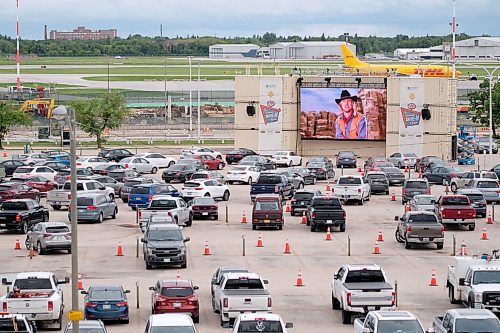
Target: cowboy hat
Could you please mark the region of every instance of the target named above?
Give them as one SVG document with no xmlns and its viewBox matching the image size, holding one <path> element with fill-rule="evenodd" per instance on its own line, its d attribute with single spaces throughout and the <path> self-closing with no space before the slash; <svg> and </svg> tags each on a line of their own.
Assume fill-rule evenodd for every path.
<svg viewBox="0 0 500 333">
<path fill-rule="evenodd" d="M 357 96 L 351 96 L 351 95 L 348 90 L 342 90 L 341 95 L 339 99 L 335 99 L 336 103 L 339 104 L 341 100 L 348 99 L 350 99 L 354 101 L 355 102 L 357 102 Z"/>
</svg>

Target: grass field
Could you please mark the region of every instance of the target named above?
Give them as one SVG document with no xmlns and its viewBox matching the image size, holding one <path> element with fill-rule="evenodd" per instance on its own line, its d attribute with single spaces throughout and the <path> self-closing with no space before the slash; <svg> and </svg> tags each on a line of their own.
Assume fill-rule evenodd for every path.
<svg viewBox="0 0 500 333">
<path fill-rule="evenodd" d="M 22 82 L 22 86 L 27 87 L 35 88 L 36 87 L 42 86 L 47 88 L 49 85 L 48 83 L 32 82 Z M 55 84 L 50 84 L 51 87 L 60 88 L 72 88 L 85 87 L 80 85 L 61 84 L 57 84 L 53 83 Z M 14 82 L 10 83 L 0 83 L 0 87 L 3 87 L 16 86 L 17 82 Z"/>
</svg>

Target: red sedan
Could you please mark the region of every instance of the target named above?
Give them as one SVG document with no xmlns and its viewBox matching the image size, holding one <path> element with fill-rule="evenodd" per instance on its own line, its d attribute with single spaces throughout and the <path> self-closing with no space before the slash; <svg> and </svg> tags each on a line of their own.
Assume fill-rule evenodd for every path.
<svg viewBox="0 0 500 333">
<path fill-rule="evenodd" d="M 6 183 L 0 183 L 0 203 L 12 199 L 31 199 L 35 200 L 39 202 L 40 200 L 40 192 L 23 183 L 8 182 Z"/>
<path fill-rule="evenodd" d="M 204 154 L 197 154 L 192 157 L 201 161 L 211 170 L 220 170 L 224 168 L 225 166 L 225 162 L 221 159 L 214 158 L 213 156 Z"/>
<path fill-rule="evenodd" d="M 152 308 L 153 314 L 172 313 L 190 313 L 194 322 L 199 323 L 199 306 L 198 295 L 194 292 L 199 288 L 193 285 L 192 281 L 181 279 L 169 279 L 167 280 L 158 280 L 154 287 L 148 288 L 153 291 L 152 293 Z"/>
<path fill-rule="evenodd" d="M 41 176 L 29 176 L 31 177 L 20 179 L 22 178 L 12 178 L 11 181 L 14 182 L 21 182 L 27 185 L 32 188 L 37 190 L 42 193 L 45 193 L 55 188 L 57 188 L 57 183 L 49 180 Z"/>
</svg>

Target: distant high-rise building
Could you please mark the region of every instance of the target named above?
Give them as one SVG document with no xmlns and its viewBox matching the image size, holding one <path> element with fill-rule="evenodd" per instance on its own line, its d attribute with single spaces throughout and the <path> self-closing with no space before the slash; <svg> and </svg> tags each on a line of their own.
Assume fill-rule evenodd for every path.
<svg viewBox="0 0 500 333">
<path fill-rule="evenodd" d="M 82 26 L 72 30 L 73 31 L 64 31 L 50 30 L 50 40 L 93 40 L 108 39 L 113 39 L 117 37 L 117 29 L 90 30 Z"/>
</svg>

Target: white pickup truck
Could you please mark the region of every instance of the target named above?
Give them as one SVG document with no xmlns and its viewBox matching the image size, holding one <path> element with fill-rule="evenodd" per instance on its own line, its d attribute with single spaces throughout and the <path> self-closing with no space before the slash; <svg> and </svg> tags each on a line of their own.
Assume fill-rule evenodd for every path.
<svg viewBox="0 0 500 333">
<path fill-rule="evenodd" d="M 52 190 L 47 192 L 47 204 L 51 205 L 54 210 L 60 210 L 62 206 L 69 206 L 71 201 L 71 182 L 67 180 L 64 184 L 62 189 L 58 190 Z M 92 193 L 101 192 L 105 193 L 114 199 L 115 194 L 114 189 L 110 187 L 106 187 L 99 182 L 94 180 L 77 180 L 77 193 Z"/>
<path fill-rule="evenodd" d="M 424 333 L 425 332 L 424 328 L 418 318 L 408 311 L 370 311 L 367 315 L 364 320 L 357 318 L 354 322 L 354 333 L 375 333 L 398 332 Z"/>
<path fill-rule="evenodd" d="M 257 273 L 240 272 L 238 273 L 225 273 L 221 279 L 221 283 L 215 287 L 213 308 L 214 312 L 219 313 L 221 326 L 225 327 L 229 326 L 230 322 L 238 317 L 242 313 L 255 313 L 259 312 L 268 313 L 272 313 L 272 300 L 270 295 L 265 286 L 268 282 L 262 279 Z"/>
<path fill-rule="evenodd" d="M 182 198 L 165 195 L 158 195 L 153 197 L 148 206 L 148 207 L 139 210 L 139 222 L 140 228 L 144 231 L 147 222 L 152 215 L 160 216 L 165 215 L 172 217 L 178 225 L 183 225 L 188 227 L 192 225 L 193 218 L 193 214 L 191 209 Z"/>
<path fill-rule="evenodd" d="M 500 332 L 500 321 L 491 311 L 483 309 L 449 309 L 443 317 L 435 317 L 433 321 L 433 327 L 428 330 L 429 333 L 461 333 L 465 332 L 469 333 Z"/>
<path fill-rule="evenodd" d="M 455 257 L 455 264 L 448 267 L 447 285 L 448 289 L 450 303 L 464 303 L 468 308 L 487 309 L 500 314 L 500 259 L 479 259 L 468 257 Z"/>
<path fill-rule="evenodd" d="M 359 176 L 340 176 L 337 181 L 333 186 L 332 191 L 332 196 L 336 197 L 345 202 L 350 201 L 357 201 L 359 205 L 363 205 L 365 201 L 369 201 L 371 196 L 370 185 L 366 183 L 363 177 Z"/>
<path fill-rule="evenodd" d="M 12 283 L 8 282 L 6 278 L 2 278 L 2 284 L 7 285 L 12 284 L 12 290 L 0 298 L 3 312 L 13 314 L 21 314 L 26 316 L 30 320 L 46 324 L 48 328 L 56 328 L 60 330 L 62 327 L 62 318 L 64 309 L 63 292 L 60 285 L 70 282 L 68 277 L 61 281 L 57 279 L 54 273 L 50 272 L 24 272 L 18 274 Z"/>
<path fill-rule="evenodd" d="M 351 324 L 351 315 L 354 313 L 366 314 L 370 311 L 379 310 L 394 310 L 395 306 L 395 292 L 393 287 L 387 281 L 386 275 L 380 266 L 373 264 L 364 265 L 360 264 L 343 265 L 335 275 L 331 283 L 332 291 L 332 309 L 337 310 L 342 309 L 342 318 L 343 324 Z"/>
</svg>

